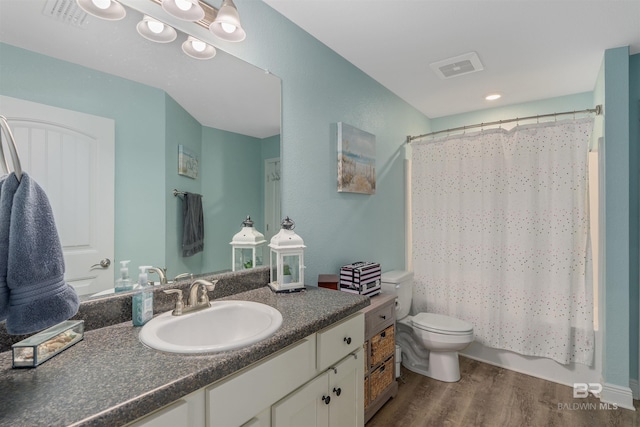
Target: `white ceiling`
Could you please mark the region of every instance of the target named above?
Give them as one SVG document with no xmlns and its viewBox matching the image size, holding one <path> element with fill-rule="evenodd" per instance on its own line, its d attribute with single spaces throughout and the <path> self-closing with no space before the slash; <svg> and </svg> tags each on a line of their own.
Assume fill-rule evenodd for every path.
<svg viewBox="0 0 640 427">
<path fill-rule="evenodd" d="M 631 54 L 640 53 L 640 0 L 508 0 L 263 0 L 269 5 L 430 118 L 434 118 L 492 107 L 593 91 L 605 49 L 629 45 Z M 484 66 L 484 71 L 442 80 L 430 69 L 428 64 L 470 52 L 476 52 Z M 494 91 L 503 95 L 500 100 L 490 103 L 483 98 Z"/>
<path fill-rule="evenodd" d="M 106 21 L 86 15 L 86 24 L 81 27 L 75 26 L 42 14 L 46 0 L 0 0 L 0 41 L 16 46 L 131 80 L 164 90 L 203 125 L 259 138 L 280 134 L 280 79 L 219 50 L 214 59 L 203 61 L 190 58 L 181 51 L 181 43 L 187 38 L 182 32 L 174 42 L 166 44 L 155 43 L 142 38 L 136 31 L 135 27 L 142 17 L 140 12 L 127 7 L 127 16 L 121 21 Z M 178 22 L 165 13 L 160 7 L 150 2 L 137 2 L 141 7 L 157 9 L 157 17 L 173 25 L 192 26 L 199 36 L 214 38 L 207 30 L 190 23 Z M 63 0 L 70 7 L 77 8 L 74 0 Z M 122 103 L 133 103 L 136 99 L 123 99 Z"/>
</svg>

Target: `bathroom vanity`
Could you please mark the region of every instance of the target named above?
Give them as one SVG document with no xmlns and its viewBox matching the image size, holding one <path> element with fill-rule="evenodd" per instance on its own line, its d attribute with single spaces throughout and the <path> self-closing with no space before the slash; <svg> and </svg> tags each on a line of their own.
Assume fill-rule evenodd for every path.
<svg viewBox="0 0 640 427">
<path fill-rule="evenodd" d="M 370 303 L 367 297 L 311 287 L 302 292 L 289 294 L 274 294 L 266 285 L 259 288 L 220 298 L 261 302 L 279 310 L 283 317 L 283 324 L 274 335 L 258 343 L 236 350 L 198 355 L 171 354 L 154 350 L 141 344 L 138 338 L 139 328 L 133 327 L 130 321 L 86 332 L 83 341 L 34 369 L 11 369 L 11 352 L 0 353 L 0 382 L 3 392 L 0 402 L 0 425 L 59 426 L 114 426 L 130 424 L 134 426 L 181 425 L 207 426 L 228 425 L 265 426 L 297 425 L 298 417 L 314 416 L 319 425 L 340 425 L 337 420 L 345 420 L 346 425 L 363 425 L 363 367 L 364 317 L 359 311 Z M 307 399 L 316 407 L 309 412 L 300 412 Z"/>
</svg>

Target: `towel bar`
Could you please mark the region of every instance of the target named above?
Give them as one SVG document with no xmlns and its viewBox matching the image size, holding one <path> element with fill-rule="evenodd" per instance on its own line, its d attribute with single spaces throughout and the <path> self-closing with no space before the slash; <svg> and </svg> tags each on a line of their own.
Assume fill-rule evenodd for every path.
<svg viewBox="0 0 640 427">
<path fill-rule="evenodd" d="M 7 120 L 5 116 L 0 115 L 0 126 L 2 130 L 0 133 L 0 154 L 2 157 L 2 162 L 0 162 L 5 173 L 10 173 L 10 171 L 2 145 L 2 132 L 6 135 L 8 139 L 8 143 L 7 143 L 10 153 L 11 151 L 12 162 L 14 169 L 15 174 L 19 182 L 22 176 L 22 170 L 21 165 L 14 138 L 10 128 Z"/>
</svg>

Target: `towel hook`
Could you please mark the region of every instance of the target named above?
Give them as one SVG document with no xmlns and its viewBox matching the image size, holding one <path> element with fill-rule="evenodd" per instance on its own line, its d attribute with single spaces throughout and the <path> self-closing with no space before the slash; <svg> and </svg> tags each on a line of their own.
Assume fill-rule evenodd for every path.
<svg viewBox="0 0 640 427">
<path fill-rule="evenodd" d="M 8 140 L 7 143 L 11 156 L 15 174 L 19 182 L 22 177 L 22 170 L 21 165 L 14 138 L 10 128 L 7 120 L 5 116 L 0 115 L 0 125 L 1 129 L 0 136 L 0 154 L 2 157 L 2 162 L 1 164 L 6 173 L 11 173 L 2 146 L 2 133 L 4 133 Z"/>
</svg>

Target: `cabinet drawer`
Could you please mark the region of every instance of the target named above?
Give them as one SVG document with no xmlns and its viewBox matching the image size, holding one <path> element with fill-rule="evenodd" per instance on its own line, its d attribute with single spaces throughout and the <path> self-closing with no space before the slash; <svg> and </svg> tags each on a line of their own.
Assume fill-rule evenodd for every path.
<svg viewBox="0 0 640 427">
<path fill-rule="evenodd" d="M 324 370 L 331 366 L 348 354 L 363 346 L 364 340 L 364 313 L 358 313 L 341 322 L 323 330 L 317 333 L 317 369 L 320 371 Z"/>
<path fill-rule="evenodd" d="M 370 402 L 373 402 L 379 395 L 383 393 L 386 389 L 394 380 L 394 357 L 392 356 L 370 374 L 369 387 L 369 394 Z"/>
<path fill-rule="evenodd" d="M 371 338 L 370 368 L 375 366 L 395 353 L 395 329 L 393 324 L 381 332 Z"/>
<path fill-rule="evenodd" d="M 383 305 L 367 313 L 365 331 L 366 337 L 370 337 L 374 334 L 395 322 L 395 300 L 390 301 L 392 302 Z"/>
</svg>

